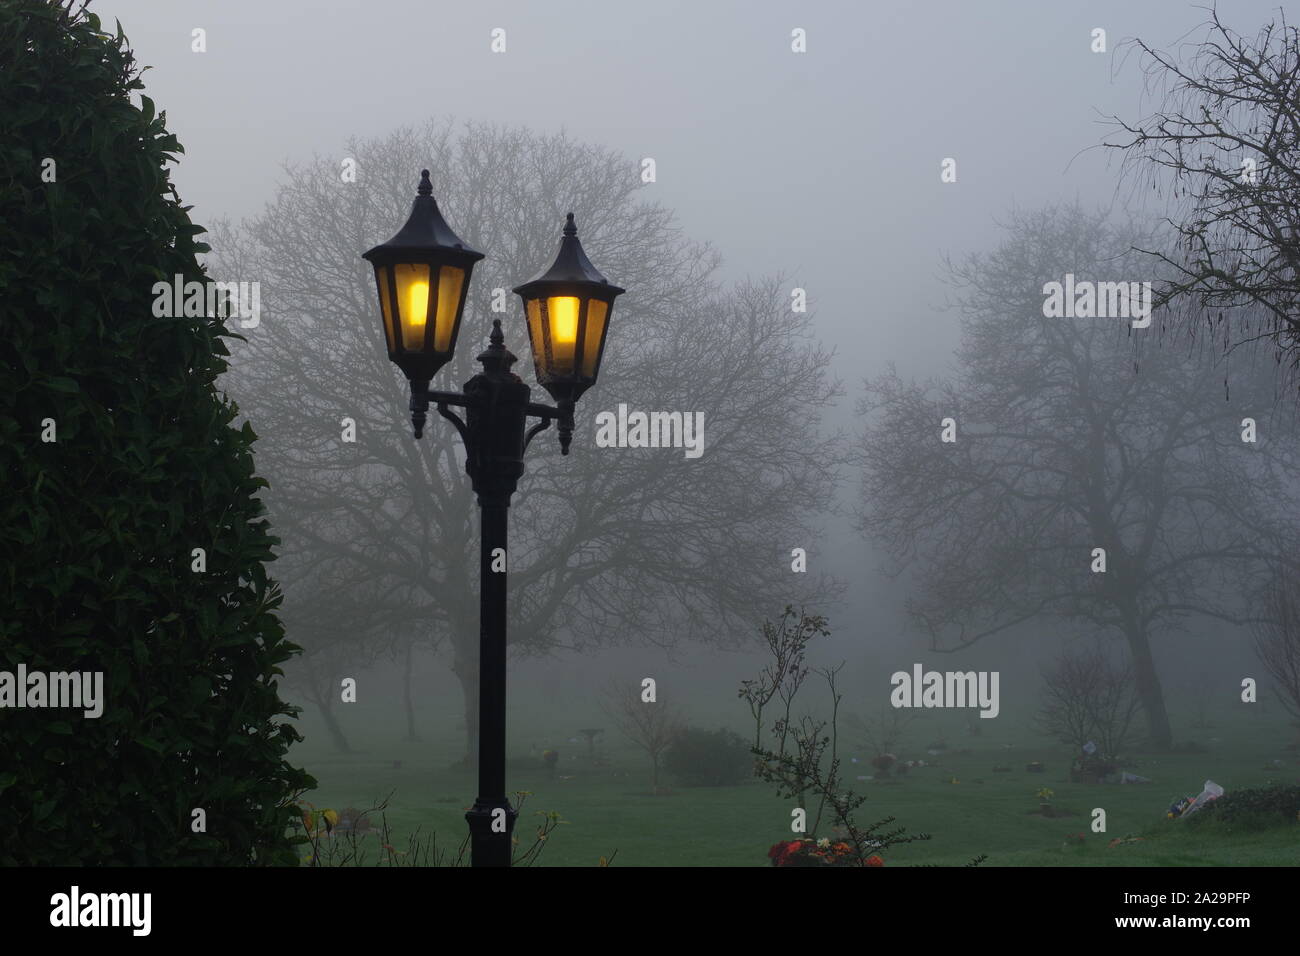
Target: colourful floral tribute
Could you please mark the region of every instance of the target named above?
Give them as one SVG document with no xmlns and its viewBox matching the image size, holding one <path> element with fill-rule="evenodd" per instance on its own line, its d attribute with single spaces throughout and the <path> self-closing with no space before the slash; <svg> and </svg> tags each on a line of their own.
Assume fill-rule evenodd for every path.
<svg viewBox="0 0 1300 956">
<path fill-rule="evenodd" d="M 816 839 L 799 839 L 780 842 L 772 846 L 768 854 L 774 866 L 783 867 L 854 866 L 884 866 L 884 861 L 880 856 L 874 854 L 863 860 L 855 853 L 851 844 L 843 841 L 832 842 L 829 838 Z"/>
</svg>

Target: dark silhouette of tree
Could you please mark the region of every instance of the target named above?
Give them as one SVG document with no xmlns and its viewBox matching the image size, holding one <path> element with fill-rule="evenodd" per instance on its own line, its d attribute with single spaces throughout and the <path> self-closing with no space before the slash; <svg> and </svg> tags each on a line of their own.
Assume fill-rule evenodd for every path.
<svg viewBox="0 0 1300 956">
<path fill-rule="evenodd" d="M 619 300 L 598 385 L 581 401 L 573 454 L 561 459 L 551 432 L 537 438 L 511 511 L 510 641 L 516 653 L 540 653 L 622 640 L 740 644 L 772 593 L 823 600 L 836 589 L 828 575 L 791 573 L 791 549 L 816 544 L 816 518 L 830 503 L 841 444 L 818 431 L 819 417 L 839 390 L 827 371 L 828 354 L 809 337 L 809 315 L 791 312 L 789 283 L 774 277 L 722 288 L 715 275 L 720 259 L 708 247 L 685 239 L 669 211 L 641 200 L 638 165 L 620 155 L 558 135 L 472 124 L 432 123 L 375 140 L 350 142 L 345 154 L 357 161 L 357 181 L 342 182 L 338 160 L 324 158 L 293 170 L 263 215 L 213 238 L 221 273 L 261 280 L 265 318 L 241 349 L 227 387 L 267 432 L 259 463 L 271 480 L 270 505 L 281 531 L 287 609 L 295 614 L 307 593 L 326 619 L 347 618 L 350 603 L 362 608 L 351 643 L 416 631 L 431 639 L 445 635 L 464 694 L 469 757 L 477 750 L 478 520 L 459 438 L 451 427 L 430 427 L 421 441 L 412 440 L 406 418 L 407 384 L 387 358 L 378 321 L 373 277 L 359 252 L 392 234 L 407 215 L 421 167 L 432 169 L 438 203 L 464 241 L 490 254 L 474 273 L 456 357 L 434 387 L 458 386 L 473 374 L 493 317 L 502 317 L 520 376 L 534 381 L 522 316 L 508 289 L 550 265 L 566 212 L 573 210 L 584 245 L 604 273 L 631 291 Z M 688 460 L 681 449 L 597 448 L 593 416 L 620 403 L 634 409 L 704 412 L 704 455 Z M 341 441 L 344 417 L 356 421 L 356 443 Z M 327 572 L 338 585 L 323 593 L 309 582 Z M 310 655 L 318 637 L 308 630 L 296 635 Z"/>
<path fill-rule="evenodd" d="M 1278 567 L 1269 577 L 1263 589 L 1261 619 L 1255 627 L 1256 652 L 1265 669 L 1275 683 L 1280 701 L 1287 712 L 1296 722 L 1300 724 L 1300 576 Z"/>
<path fill-rule="evenodd" d="M 1040 724 L 1044 732 L 1078 751 L 1091 741 L 1097 745 L 1099 756 L 1110 758 L 1120 755 L 1129 740 L 1132 723 L 1139 708 L 1132 671 L 1127 665 L 1116 664 L 1104 650 L 1100 647 L 1082 651 L 1062 652 L 1051 667 L 1044 669 L 1043 703 L 1039 715 Z"/>
<path fill-rule="evenodd" d="M 1172 737 L 1151 640 L 1195 613 L 1243 625 L 1253 618 L 1242 597 L 1248 576 L 1285 545 L 1272 504 L 1284 500 L 1288 478 L 1269 448 L 1288 444 L 1267 428 L 1268 444 L 1250 445 L 1240 440 L 1243 416 L 1266 418 L 1272 403 L 1269 377 L 1255 373 L 1225 401 L 1215 364 L 1173 347 L 1130 344 L 1134 331 L 1126 318 L 1045 318 L 1044 285 L 1072 272 L 1078 281 L 1114 281 L 1134 275 L 1137 241 L 1073 206 L 1014 216 L 1003 246 L 952 268 L 964 324 L 958 371 L 951 379 L 908 383 L 893 371 L 868 383 L 859 412 L 869 419 L 860 448 L 864 470 L 860 526 L 889 549 L 895 573 L 910 567 L 917 573 L 908 612 L 938 650 L 956 651 L 999 632 L 1042 628 L 1052 621 L 1082 621 L 1125 640 L 1153 746 L 1167 747 Z M 955 420 L 956 442 L 941 442 L 941 422 Z M 1105 551 L 1105 573 L 1092 571 L 1098 548 Z"/>
<path fill-rule="evenodd" d="M 1177 243 L 1166 249 L 1143 247 L 1173 271 L 1159 292 L 1162 300 L 1191 296 L 1203 309 L 1182 312 L 1199 326 L 1206 321 L 1228 349 L 1256 339 L 1269 340 L 1293 373 L 1300 364 L 1300 95 L 1300 35 L 1281 12 L 1251 39 L 1223 25 L 1216 10 L 1211 9 L 1205 35 L 1186 58 L 1160 51 L 1139 40 L 1131 41 L 1143 56 L 1147 90 L 1158 99 L 1161 108 L 1134 123 L 1114 118 L 1117 134 L 1106 145 L 1123 151 L 1125 173 L 1169 199 Z M 1224 326 L 1223 310 L 1229 310 L 1238 327 Z"/>
<path fill-rule="evenodd" d="M 641 685 L 622 681 L 613 681 L 606 688 L 599 705 L 621 733 L 649 756 L 652 766 L 652 792 L 657 795 L 660 791 L 659 776 L 663 757 L 685 727 L 685 720 L 675 706 L 658 692 L 654 701 L 644 701 Z"/>
</svg>

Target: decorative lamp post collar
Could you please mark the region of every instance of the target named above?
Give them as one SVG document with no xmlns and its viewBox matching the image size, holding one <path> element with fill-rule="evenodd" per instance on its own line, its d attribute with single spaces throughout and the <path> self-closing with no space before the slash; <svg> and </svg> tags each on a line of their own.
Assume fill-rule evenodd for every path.
<svg viewBox="0 0 1300 956">
<path fill-rule="evenodd" d="M 482 364 L 485 374 L 496 374 L 509 373 L 512 365 L 517 361 L 517 357 L 504 346 L 504 337 L 500 319 L 494 319 L 488 347 L 476 357 L 476 361 Z"/>
</svg>

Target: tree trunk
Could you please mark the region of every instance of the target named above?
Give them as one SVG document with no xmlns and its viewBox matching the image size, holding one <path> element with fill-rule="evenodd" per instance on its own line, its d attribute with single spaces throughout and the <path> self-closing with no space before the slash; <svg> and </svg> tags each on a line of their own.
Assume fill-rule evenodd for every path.
<svg viewBox="0 0 1300 956">
<path fill-rule="evenodd" d="M 1157 750 L 1169 750 L 1172 746 L 1172 733 L 1161 687 L 1152 656 L 1147 632 L 1135 621 L 1124 627 L 1131 655 L 1137 691 L 1147 722 L 1150 745 Z"/>
<path fill-rule="evenodd" d="M 407 725 L 407 731 L 406 740 L 414 742 L 420 739 L 416 729 L 415 717 L 412 696 L 412 675 L 413 665 L 412 661 L 414 640 L 411 640 L 406 646 L 404 680 L 404 701 Z"/>
<path fill-rule="evenodd" d="M 478 747 L 479 695 L 479 678 L 476 646 L 464 649 L 457 645 L 452 668 L 461 686 L 463 696 L 466 734 L 466 749 L 462 764 L 471 770 L 477 766 Z"/>
<path fill-rule="evenodd" d="M 326 696 L 315 700 L 332 740 L 335 749 L 341 753 L 351 753 L 350 745 L 335 716 L 332 707 L 333 701 L 327 690 Z"/>
</svg>

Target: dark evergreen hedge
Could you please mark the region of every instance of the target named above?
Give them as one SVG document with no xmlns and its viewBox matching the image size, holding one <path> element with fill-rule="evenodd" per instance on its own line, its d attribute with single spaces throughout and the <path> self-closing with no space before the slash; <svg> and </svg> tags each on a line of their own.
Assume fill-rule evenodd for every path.
<svg viewBox="0 0 1300 956">
<path fill-rule="evenodd" d="M 226 365 L 223 319 L 153 317 L 153 284 L 176 276 L 204 279 L 195 255 L 206 250 L 171 184 L 166 166 L 182 150 L 147 96 L 134 106 L 128 92 L 144 88 L 124 36 L 104 33 L 95 15 L 71 13 L 48 0 L 6 0 L 0 7 L 0 469 L 0 671 L 103 671 L 105 704 L 98 720 L 74 710 L 0 709 L 0 864 L 290 864 L 297 861 L 286 832 L 292 795 L 315 782 L 285 759 L 298 733 L 282 719 L 295 711 L 279 698 L 276 676 L 297 647 L 287 642 L 275 613 L 280 594 L 264 568 L 275 544 L 256 494 L 266 483 L 254 474 L 251 427 L 234 428 L 236 408 L 214 385 Z M 194 548 L 206 550 L 206 572 L 191 571 Z M 207 833 L 192 832 L 194 809 L 205 810 Z M 42 182 L 45 158 L 55 160 L 55 182 Z M 41 441 L 47 419 L 55 423 L 57 442 Z"/>
</svg>

